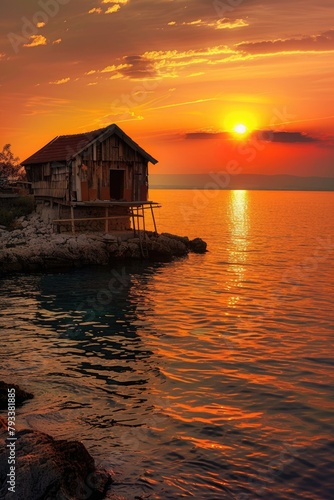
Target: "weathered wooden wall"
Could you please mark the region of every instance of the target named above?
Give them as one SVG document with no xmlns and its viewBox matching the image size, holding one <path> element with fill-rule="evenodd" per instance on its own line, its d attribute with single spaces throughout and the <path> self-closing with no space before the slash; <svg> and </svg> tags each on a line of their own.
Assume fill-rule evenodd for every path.
<svg viewBox="0 0 334 500">
<path fill-rule="evenodd" d="M 51 162 L 38 165 L 32 165 L 27 167 L 28 180 L 33 183 L 34 196 L 38 197 L 60 199 L 69 201 L 70 199 L 83 201 L 110 200 L 110 170 L 124 171 L 124 186 L 122 199 L 129 201 L 147 201 L 147 169 L 148 163 L 146 159 L 116 135 L 113 135 L 102 142 L 97 141 L 77 156 L 70 173 L 70 164 L 63 162 Z"/>
<path fill-rule="evenodd" d="M 147 168 L 148 162 L 136 151 L 129 147 L 126 143 L 116 136 L 112 136 L 101 143 L 98 142 L 92 145 L 80 155 L 82 163 L 79 173 L 79 177 L 81 184 L 81 189 L 82 201 L 98 199 L 103 200 L 110 199 L 110 170 L 120 170 L 124 171 L 124 199 L 128 201 L 145 201 L 147 198 Z"/>
</svg>

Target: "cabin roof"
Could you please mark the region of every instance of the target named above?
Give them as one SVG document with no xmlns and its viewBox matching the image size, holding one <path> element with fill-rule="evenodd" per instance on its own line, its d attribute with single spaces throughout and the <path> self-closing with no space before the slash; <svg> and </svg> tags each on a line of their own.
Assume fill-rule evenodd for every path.
<svg viewBox="0 0 334 500">
<path fill-rule="evenodd" d="M 115 123 L 110 126 L 86 133 L 58 136 L 56 137 L 42 148 L 22 162 L 21 165 L 27 165 L 38 164 L 56 161 L 69 161 L 84 150 L 89 146 L 98 140 L 102 141 L 112 135 L 116 135 L 126 143 L 131 148 L 136 151 L 147 160 L 156 165 L 158 161 L 151 156 L 118 127 Z"/>
</svg>

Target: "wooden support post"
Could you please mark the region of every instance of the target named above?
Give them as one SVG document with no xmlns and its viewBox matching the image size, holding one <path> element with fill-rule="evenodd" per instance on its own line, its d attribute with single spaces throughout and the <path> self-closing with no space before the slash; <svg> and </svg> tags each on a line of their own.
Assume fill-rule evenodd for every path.
<svg viewBox="0 0 334 500">
<path fill-rule="evenodd" d="M 131 216 L 132 220 L 134 234 L 134 238 L 136 235 L 135 219 L 134 214 L 133 207 L 130 207 Z"/>
<path fill-rule="evenodd" d="M 74 214 L 74 208 L 72 204 L 71 207 L 71 226 L 73 235 L 75 233 L 75 229 Z"/>
<path fill-rule="evenodd" d="M 143 225 L 144 239 L 145 237 L 146 230 L 145 221 L 145 216 L 144 207 L 142 204 L 141 208 L 142 208 Z"/>
<path fill-rule="evenodd" d="M 105 221 L 105 232 L 108 233 L 108 229 L 109 225 L 108 217 L 109 215 L 108 206 L 106 206 L 105 213 L 106 220 Z"/>
<path fill-rule="evenodd" d="M 157 228 L 155 219 L 154 212 L 152 205 L 152 203 L 150 203 L 150 206 L 152 217 L 153 222 L 154 226 L 155 233 L 157 236 Z"/>
</svg>

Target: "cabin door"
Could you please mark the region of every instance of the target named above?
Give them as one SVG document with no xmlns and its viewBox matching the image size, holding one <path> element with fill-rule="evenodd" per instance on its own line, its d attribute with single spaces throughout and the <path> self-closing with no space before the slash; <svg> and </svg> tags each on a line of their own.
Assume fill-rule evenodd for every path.
<svg viewBox="0 0 334 500">
<path fill-rule="evenodd" d="M 124 175 L 125 171 L 123 170 L 110 170 L 110 199 L 119 200 L 123 199 L 124 197 Z"/>
</svg>

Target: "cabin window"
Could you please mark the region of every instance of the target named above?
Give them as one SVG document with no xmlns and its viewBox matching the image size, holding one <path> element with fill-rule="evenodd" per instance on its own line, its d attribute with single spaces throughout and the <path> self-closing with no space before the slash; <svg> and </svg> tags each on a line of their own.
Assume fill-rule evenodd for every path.
<svg viewBox="0 0 334 500">
<path fill-rule="evenodd" d="M 116 200 L 120 200 L 124 198 L 124 177 L 125 171 L 123 170 L 110 170 L 110 199 Z"/>
</svg>

